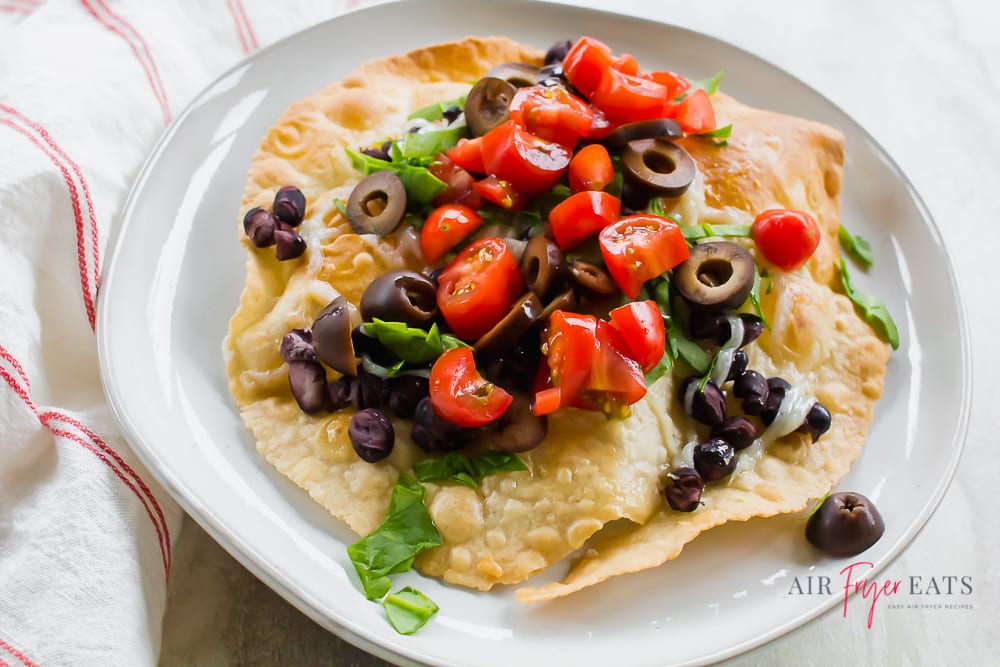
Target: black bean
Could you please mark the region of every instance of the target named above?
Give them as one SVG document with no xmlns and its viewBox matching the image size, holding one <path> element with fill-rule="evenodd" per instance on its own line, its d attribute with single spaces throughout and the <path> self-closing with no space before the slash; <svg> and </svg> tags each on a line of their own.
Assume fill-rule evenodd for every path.
<svg viewBox="0 0 1000 667">
<path fill-rule="evenodd" d="M 274 239 L 276 247 L 276 256 L 279 261 L 284 261 L 296 258 L 300 256 L 305 252 L 306 244 L 305 239 L 289 226 L 284 223 L 279 223 L 278 229 L 274 231 Z"/>
<path fill-rule="evenodd" d="M 797 430 L 802 433 L 811 434 L 812 442 L 816 442 L 819 438 L 829 430 L 832 424 L 832 417 L 828 409 L 819 402 L 815 402 L 811 407 L 803 423 Z"/>
<path fill-rule="evenodd" d="M 728 341 L 729 329 L 726 317 L 713 311 L 702 308 L 692 307 L 689 312 L 688 325 L 689 334 L 694 340 L 712 339 L 717 340 L 724 335 Z"/>
<path fill-rule="evenodd" d="M 701 391 L 694 390 L 692 397 L 689 415 L 696 420 L 710 426 L 722 421 L 726 416 L 726 400 L 718 386 L 709 380 Z M 691 376 L 681 385 L 680 394 L 680 400 L 687 410 L 686 397 L 691 383 L 701 383 L 701 378 L 697 376 Z"/>
<path fill-rule="evenodd" d="M 551 45 L 546 54 L 544 60 L 544 65 L 550 65 L 554 63 L 561 63 L 564 59 L 574 44 L 571 40 L 566 39 L 558 41 Z"/>
<path fill-rule="evenodd" d="M 769 377 L 767 380 L 768 393 L 764 409 L 760 414 L 762 422 L 766 425 L 770 425 L 776 417 L 781 404 L 787 392 L 791 389 L 791 385 L 786 381 L 779 377 Z"/>
<path fill-rule="evenodd" d="M 673 510 L 684 512 L 691 512 L 699 506 L 704 484 L 701 476 L 694 468 L 682 467 L 673 470 L 668 474 L 669 482 L 665 488 L 665 495 L 668 503 Z"/>
<path fill-rule="evenodd" d="M 756 316 L 744 313 L 739 315 L 743 325 L 743 338 L 738 347 L 743 347 L 749 344 L 758 338 L 763 331 L 764 328 L 762 320 Z M 720 317 L 719 329 L 715 333 L 715 342 L 720 345 L 727 343 L 732 333 L 730 324 L 727 317 Z"/>
<path fill-rule="evenodd" d="M 378 409 L 370 408 L 357 412 L 351 419 L 348 429 L 348 434 L 354 449 L 360 458 L 369 463 L 374 463 L 387 457 L 393 450 L 395 437 L 393 425 L 386 415 Z"/>
<path fill-rule="evenodd" d="M 244 230 L 256 248 L 268 247 L 275 244 L 275 232 L 278 227 L 278 221 L 272 213 L 261 207 L 251 209 L 246 213 L 243 220 Z"/>
<path fill-rule="evenodd" d="M 724 440 L 730 444 L 734 449 L 738 451 L 751 445 L 757 436 L 757 428 L 746 416 L 731 416 L 711 428 L 710 437 Z"/>
<path fill-rule="evenodd" d="M 765 409 L 768 396 L 768 386 L 765 377 L 756 371 L 748 370 L 736 377 L 733 386 L 733 394 L 738 398 L 743 399 L 742 408 L 745 413 L 751 415 L 758 415 Z"/>
<path fill-rule="evenodd" d="M 350 395 L 352 405 L 358 410 L 380 407 L 386 404 L 389 396 L 388 386 L 383 379 L 359 368 L 357 376 L 352 384 Z"/>
<path fill-rule="evenodd" d="M 300 408 L 305 412 L 311 414 L 324 409 L 328 404 L 326 372 L 318 361 L 293 361 L 288 364 L 289 368 L 288 374 L 291 391 Z"/>
<path fill-rule="evenodd" d="M 468 443 L 470 435 L 468 430 L 454 424 L 437 415 L 434 411 L 429 397 L 425 397 L 418 403 L 413 416 L 414 423 L 411 437 L 416 444 L 426 452 L 430 453 L 451 451 L 463 447 Z"/>
<path fill-rule="evenodd" d="M 429 388 L 429 383 L 426 378 L 406 375 L 394 378 L 389 381 L 389 394 L 387 404 L 390 410 L 397 416 L 401 418 L 411 418 L 415 411 L 417 404 L 424 398 L 428 396 Z"/>
<path fill-rule="evenodd" d="M 284 336 L 280 345 L 280 353 L 282 358 L 285 362 L 304 361 L 318 361 L 318 357 L 314 349 L 311 332 L 301 329 L 294 329 Z"/>
<path fill-rule="evenodd" d="M 726 381 L 734 380 L 746 371 L 749 363 L 748 357 L 744 351 L 740 350 L 736 350 L 733 354 L 732 360 Z"/>
<path fill-rule="evenodd" d="M 714 438 L 708 441 L 696 445 L 693 453 L 694 467 L 705 481 L 714 481 L 730 475 L 735 469 L 737 464 L 735 448 L 727 442 L 719 438 Z"/>
<path fill-rule="evenodd" d="M 345 375 L 336 381 L 328 385 L 328 392 L 330 400 L 330 408 L 334 411 L 342 409 L 352 405 L 351 394 L 355 378 Z"/>
<path fill-rule="evenodd" d="M 291 227 L 296 227 L 302 222 L 306 206 L 306 200 L 304 195 L 297 187 L 291 186 L 284 186 L 278 190 L 274 198 L 272 206 L 272 211 L 277 218 Z"/>
</svg>

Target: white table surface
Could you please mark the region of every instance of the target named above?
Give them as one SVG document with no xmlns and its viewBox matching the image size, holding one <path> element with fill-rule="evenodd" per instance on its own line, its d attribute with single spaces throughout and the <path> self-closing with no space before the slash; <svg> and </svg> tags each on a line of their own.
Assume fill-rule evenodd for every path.
<svg viewBox="0 0 1000 667">
<path fill-rule="evenodd" d="M 839 608 L 783 638 L 728 663 L 734 665 L 778 664 L 799 665 L 977 665 L 1000 664 L 1000 569 L 1000 524 L 995 507 L 1000 444 L 994 420 L 999 400 L 1000 354 L 991 348 L 1000 327 L 1000 280 L 993 273 L 1000 247 L 1000 4 L 992 0 L 853 0 L 780 0 L 683 2 L 615 0 L 615 11 L 669 22 L 718 37 L 769 60 L 814 87 L 859 121 L 892 155 L 920 193 L 935 218 L 958 271 L 971 329 L 975 372 L 972 417 L 962 462 L 942 505 L 910 547 L 879 579 L 904 579 L 901 594 L 891 601 L 900 605 L 971 605 L 971 609 L 891 609 L 880 601 L 871 630 L 856 614 L 843 619 Z M 176 548 L 161 658 L 161 665 L 381 665 L 386 664 L 327 633 L 264 586 L 226 554 L 196 525 L 188 519 Z M 970 595 L 912 595 L 905 589 L 910 577 L 972 577 Z M 585 0 L 566 4 L 601 8 L 609 3 Z"/>
</svg>

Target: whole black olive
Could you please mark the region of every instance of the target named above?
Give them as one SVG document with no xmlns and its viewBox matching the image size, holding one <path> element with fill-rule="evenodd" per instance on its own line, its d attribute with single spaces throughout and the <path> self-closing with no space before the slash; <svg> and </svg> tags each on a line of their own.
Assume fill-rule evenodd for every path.
<svg viewBox="0 0 1000 667">
<path fill-rule="evenodd" d="M 726 417 L 726 403 L 725 398 L 718 386 L 712 381 L 707 381 L 700 392 L 697 387 L 702 378 L 695 376 L 686 379 L 680 388 L 680 398 L 686 413 L 699 422 L 711 426 L 723 421 Z"/>
<path fill-rule="evenodd" d="M 749 362 L 747 354 L 742 350 L 735 350 L 733 353 L 731 365 L 725 381 L 730 381 L 734 380 L 747 370 Z"/>
<path fill-rule="evenodd" d="M 735 470 L 737 463 L 735 450 L 731 444 L 719 438 L 714 438 L 708 441 L 700 443 L 695 446 L 693 454 L 694 467 L 706 482 L 720 479 L 729 475 Z"/>
<path fill-rule="evenodd" d="M 749 295 L 754 282 L 755 268 L 752 256 L 743 246 L 729 242 L 711 242 L 694 245 L 688 258 L 673 270 L 674 284 L 683 297 L 692 303 L 709 309 L 732 310 L 742 305 Z"/>
<path fill-rule="evenodd" d="M 684 136 L 679 124 L 672 119 L 660 118 L 627 123 L 619 126 L 600 139 L 600 143 L 612 148 L 620 148 L 632 141 L 643 139 L 654 139 L 658 138 L 671 139 Z"/>
<path fill-rule="evenodd" d="M 791 389 L 791 385 L 786 381 L 779 377 L 769 377 L 767 380 L 768 393 L 764 409 L 760 414 L 761 421 L 766 425 L 770 425 L 776 417 L 786 393 Z"/>
<path fill-rule="evenodd" d="M 828 409 L 819 402 L 815 402 L 811 407 L 805 418 L 804 422 L 797 430 L 802 433 L 806 433 L 810 435 L 814 443 L 832 427 L 832 417 Z"/>
<path fill-rule="evenodd" d="M 684 194 L 693 181 L 697 171 L 696 165 L 692 157 L 681 147 L 667 140 L 647 138 L 629 141 L 621 151 L 622 164 L 626 177 L 638 182 L 653 192 L 668 197 L 678 197 Z"/>
<path fill-rule="evenodd" d="M 278 220 L 271 212 L 261 207 L 256 207 L 246 213 L 243 220 L 244 230 L 256 248 L 269 247 L 275 243 L 275 232 L 278 227 Z"/>
<path fill-rule="evenodd" d="M 501 79 L 513 85 L 518 88 L 536 85 L 541 77 L 539 68 L 533 65 L 521 62 L 508 62 L 494 66 L 486 73 L 485 77 Z"/>
<path fill-rule="evenodd" d="M 768 397 L 768 386 L 766 378 L 756 371 L 748 370 L 735 378 L 733 386 L 733 394 L 738 398 L 742 399 L 742 410 L 749 415 L 759 415 L 765 410 Z"/>
<path fill-rule="evenodd" d="M 350 393 L 351 404 L 358 410 L 381 407 L 387 403 L 389 398 L 389 389 L 385 380 L 359 368 L 358 375 L 351 384 Z"/>
<path fill-rule="evenodd" d="M 404 186 L 397 175 L 389 171 L 377 171 L 367 176 L 356 185 L 349 196 L 346 208 L 348 221 L 353 231 L 358 234 L 372 234 L 383 236 L 395 230 L 403 219 L 407 204 L 407 196 Z"/>
<path fill-rule="evenodd" d="M 296 258 L 300 256 L 305 252 L 307 245 L 305 239 L 293 229 L 281 221 L 274 233 L 274 240 L 276 248 L 276 256 L 279 261 L 284 261 Z"/>
<path fill-rule="evenodd" d="M 309 414 L 317 412 L 325 408 L 328 401 L 327 391 L 326 372 L 318 362 L 312 361 L 293 361 L 288 364 L 288 373 L 290 386 L 292 394 L 302 411 Z"/>
<path fill-rule="evenodd" d="M 575 289 L 581 296 L 593 299 L 603 299 L 618 295 L 618 288 L 615 282 L 605 270 L 598 266 L 581 260 L 573 260 L 569 265 L 570 277 Z"/>
<path fill-rule="evenodd" d="M 558 41 L 552 44 L 547 51 L 544 58 L 544 64 L 549 65 L 555 63 L 561 63 L 574 44 L 571 40 L 566 39 Z"/>
<path fill-rule="evenodd" d="M 665 497 L 671 508 L 677 511 L 686 512 L 694 511 L 699 505 L 704 485 L 704 481 L 698 471 L 689 467 L 679 467 L 668 473 L 669 482 L 665 488 Z"/>
<path fill-rule="evenodd" d="M 340 410 L 352 405 L 351 397 L 354 383 L 356 378 L 345 375 L 335 381 L 328 384 L 328 393 L 330 401 L 330 410 L 335 411 Z"/>
<path fill-rule="evenodd" d="M 417 404 L 413 417 L 414 422 L 411 436 L 414 442 L 424 451 L 429 453 L 453 451 L 467 445 L 469 441 L 469 430 L 456 425 L 439 416 L 434 411 L 429 397 L 425 397 Z"/>
<path fill-rule="evenodd" d="M 474 137 L 482 136 L 510 118 L 509 105 L 516 92 L 516 87 L 506 80 L 492 77 L 484 77 L 475 84 L 467 96 L 464 108 L 467 124 L 470 134 Z"/>
<path fill-rule="evenodd" d="M 398 417 L 407 419 L 412 417 L 419 401 L 428 396 L 429 390 L 429 383 L 427 379 L 419 376 L 406 375 L 393 378 L 388 382 L 388 399 L 387 404 L 390 410 Z"/>
<path fill-rule="evenodd" d="M 884 533 L 884 520 L 873 503 L 862 494 L 849 492 L 830 493 L 815 513 L 808 520 L 805 534 L 809 542 L 822 551 L 837 557 L 853 556 L 866 550 L 878 541 Z"/>
<path fill-rule="evenodd" d="M 348 434 L 353 447 L 360 458 L 368 463 L 374 463 L 387 457 L 393 451 L 395 436 L 393 425 L 386 415 L 378 409 L 370 408 L 359 411 L 353 415 L 348 426 Z"/>
<path fill-rule="evenodd" d="M 357 365 L 352 339 L 352 331 L 350 310 L 346 298 L 340 296 L 325 307 L 318 315 L 311 328 L 314 349 L 320 360 L 331 368 L 346 375 L 356 375 Z"/>
<path fill-rule="evenodd" d="M 296 186 L 284 186 L 278 190 L 274 198 L 272 206 L 272 210 L 274 214 L 278 219 L 292 227 L 296 227 L 302 222 L 306 206 L 306 200 L 304 194 Z"/>
<path fill-rule="evenodd" d="M 484 439 L 488 447 L 493 450 L 514 453 L 528 451 L 538 446 L 543 441 L 547 431 L 547 417 L 534 415 L 531 408 L 531 400 L 525 395 L 519 392 L 514 394 L 514 399 L 509 408 L 494 422 L 488 427 Z"/>
<path fill-rule="evenodd" d="M 542 299 L 548 299 L 564 288 L 566 280 L 569 276 L 569 269 L 563 253 L 556 243 L 540 234 L 529 239 L 520 263 L 522 276 L 527 287 Z"/>
<path fill-rule="evenodd" d="M 491 329 L 477 340 L 474 345 L 477 352 L 487 355 L 497 354 L 513 345 L 523 334 L 529 330 L 539 318 L 544 308 L 543 303 L 535 293 L 529 292 L 514 303 L 507 315 Z"/>
<path fill-rule="evenodd" d="M 285 362 L 302 361 L 319 361 L 313 345 L 311 332 L 301 329 L 294 329 L 284 336 L 280 345 L 280 353 L 282 358 Z"/>
<path fill-rule="evenodd" d="M 710 437 L 725 440 L 737 451 L 741 450 L 751 445 L 757 436 L 756 426 L 747 418 L 743 416 L 731 416 L 713 426 L 710 432 Z"/>
<path fill-rule="evenodd" d="M 387 321 L 403 322 L 412 327 L 427 328 L 438 314 L 435 285 L 431 280 L 421 274 L 406 270 L 398 270 L 385 273 L 377 278 L 365 289 L 360 302 L 361 317 L 366 321 L 371 321 L 376 318 Z"/>
</svg>

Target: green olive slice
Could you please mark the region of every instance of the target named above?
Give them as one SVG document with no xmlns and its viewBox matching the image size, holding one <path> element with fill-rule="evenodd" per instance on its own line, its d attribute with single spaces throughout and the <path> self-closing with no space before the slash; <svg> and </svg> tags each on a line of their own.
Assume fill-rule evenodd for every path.
<svg viewBox="0 0 1000 667">
<path fill-rule="evenodd" d="M 555 242 L 541 235 L 533 236 L 528 242 L 521 260 L 521 272 L 527 287 L 543 299 L 548 298 L 563 286 L 569 275 L 568 267 L 563 253 Z"/>
<path fill-rule="evenodd" d="M 339 296 L 321 311 L 312 325 L 311 332 L 315 351 L 320 360 L 334 370 L 353 377 L 357 372 L 357 365 L 351 333 L 352 328 L 350 308 L 345 297 Z"/>
<path fill-rule="evenodd" d="M 508 314 L 489 331 L 482 336 L 476 341 L 474 346 L 477 352 L 486 355 L 497 354 L 513 346 L 524 333 L 538 320 L 543 308 L 542 302 L 534 292 L 529 292 L 514 303 Z"/>
<path fill-rule="evenodd" d="M 733 310 L 740 307 L 748 297 L 754 282 L 755 268 L 752 256 L 743 246 L 730 242 L 710 242 L 695 245 L 690 252 L 690 257 L 673 270 L 673 282 L 680 294 L 691 303 L 721 310 Z"/>
<path fill-rule="evenodd" d="M 466 123 L 470 133 L 474 137 L 482 136 L 510 118 L 509 105 L 516 92 L 515 86 L 503 79 L 492 77 L 484 77 L 475 84 L 467 96 L 464 108 Z"/>
<path fill-rule="evenodd" d="M 620 148 L 632 141 L 650 138 L 662 138 L 669 139 L 682 137 L 683 133 L 679 124 L 672 119 L 660 118 L 623 124 L 610 132 L 599 141 L 610 148 Z"/>
<path fill-rule="evenodd" d="M 354 188 L 347 202 L 346 211 L 348 220 L 353 231 L 359 234 L 372 234 L 383 236 L 395 230 L 403 220 L 407 203 L 406 191 L 398 176 L 390 171 L 377 171 L 362 179 Z"/>
<path fill-rule="evenodd" d="M 696 165 L 692 157 L 681 147 L 664 139 L 654 138 L 629 141 L 622 150 L 622 164 L 627 175 L 658 194 L 669 197 L 678 197 L 685 193 L 696 175 Z"/>
<path fill-rule="evenodd" d="M 537 84 L 541 77 L 541 73 L 538 67 L 522 62 L 507 62 L 495 66 L 488 71 L 485 76 L 505 80 L 517 88 L 531 86 Z"/>
</svg>

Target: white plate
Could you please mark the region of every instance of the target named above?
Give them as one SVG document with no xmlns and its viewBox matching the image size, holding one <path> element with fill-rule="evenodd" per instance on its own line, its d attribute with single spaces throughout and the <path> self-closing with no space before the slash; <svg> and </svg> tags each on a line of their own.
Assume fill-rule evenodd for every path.
<svg viewBox="0 0 1000 667">
<path fill-rule="evenodd" d="M 388 626 L 380 607 L 363 599 L 344 548 L 357 538 L 260 459 L 227 391 L 220 345 L 242 288 L 245 258 L 234 227 L 248 163 L 263 134 L 289 103 L 313 92 L 371 58 L 469 35 L 505 34 L 543 48 L 558 39 L 589 33 L 635 55 L 646 68 L 670 68 L 698 78 L 725 70 L 724 89 L 745 102 L 827 122 L 847 134 L 848 156 L 843 204 L 844 223 L 873 242 L 878 263 L 869 276 L 856 272 L 858 286 L 881 295 L 899 323 L 902 345 L 893 355 L 867 448 L 839 488 L 862 492 L 877 502 L 888 524 L 884 538 L 863 556 L 881 569 L 909 543 L 941 499 L 958 461 L 967 423 L 971 376 L 966 322 L 948 257 L 928 213 L 894 163 L 865 131 L 826 99 L 780 70 L 732 46 L 682 29 L 598 12 L 546 4 L 434 0 L 378 6 L 323 23 L 253 55 L 208 87 L 170 127 L 137 179 L 102 287 L 98 327 L 100 359 L 106 390 L 124 432 L 144 462 L 191 516 L 251 571 L 321 624 L 371 652 L 393 660 L 444 665 L 576 665 L 698 663 L 729 657 L 790 631 L 840 602 L 836 596 L 787 595 L 793 577 L 809 574 L 837 578 L 844 561 L 820 557 L 806 544 L 796 515 L 723 526 L 699 538 L 674 562 L 652 571 L 616 578 L 566 599 L 535 607 L 515 603 L 510 589 L 483 594 L 446 586 L 413 573 L 405 576 L 441 606 L 440 614 L 414 637 L 400 637 Z"/>
</svg>

